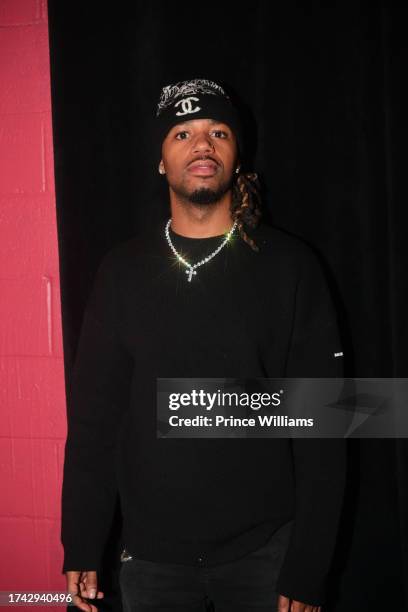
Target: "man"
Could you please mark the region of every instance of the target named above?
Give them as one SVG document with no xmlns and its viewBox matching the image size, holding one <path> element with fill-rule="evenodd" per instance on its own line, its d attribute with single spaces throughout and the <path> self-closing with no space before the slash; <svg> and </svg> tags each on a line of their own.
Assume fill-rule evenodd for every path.
<svg viewBox="0 0 408 612">
<path fill-rule="evenodd" d="M 124 611 L 145 610 L 253 610 L 317 612 L 326 601 L 326 584 L 336 540 L 345 484 L 345 442 L 338 439 L 163 439 L 156 435 L 156 379 L 176 377 L 230 377 L 234 378 L 335 377 L 343 375 L 341 348 L 334 309 L 318 260 L 302 241 L 261 223 L 258 176 L 242 171 L 244 142 L 238 112 L 221 86 L 203 78 L 164 86 L 157 109 L 158 172 L 168 181 L 171 216 L 140 240 L 133 239 L 114 247 L 104 258 L 98 270 L 84 316 L 68 402 L 68 435 L 65 455 L 62 510 L 62 539 L 65 551 L 63 571 L 78 609 L 97 610 L 89 599 L 103 597 L 97 579 L 118 493 L 123 517 L 123 549 L 120 580 Z"/>
</svg>

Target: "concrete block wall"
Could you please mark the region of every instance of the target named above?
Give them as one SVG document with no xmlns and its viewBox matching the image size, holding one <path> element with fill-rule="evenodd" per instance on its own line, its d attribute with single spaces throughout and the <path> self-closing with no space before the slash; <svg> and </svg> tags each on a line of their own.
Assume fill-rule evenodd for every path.
<svg viewBox="0 0 408 612">
<path fill-rule="evenodd" d="M 0 0 L 0 485 L 0 591 L 64 591 L 65 580 L 61 573 L 63 555 L 60 540 L 60 497 L 66 422 L 57 236 L 53 160 L 48 31 L 46 0 Z M 61 608 L 43 607 L 48 611 Z"/>
</svg>

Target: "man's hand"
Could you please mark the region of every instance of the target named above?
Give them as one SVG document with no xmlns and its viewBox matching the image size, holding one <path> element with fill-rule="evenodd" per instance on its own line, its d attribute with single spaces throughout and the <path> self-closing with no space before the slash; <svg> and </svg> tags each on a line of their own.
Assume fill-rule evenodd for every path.
<svg viewBox="0 0 408 612">
<path fill-rule="evenodd" d="M 296 600 L 290 599 L 282 595 L 279 595 L 278 602 L 278 612 L 321 612 L 321 606 L 315 606 L 303 603 Z"/>
<path fill-rule="evenodd" d="M 85 612 L 97 612 L 97 607 L 83 600 L 85 598 L 96 599 L 100 599 L 104 597 L 104 593 L 97 589 L 97 571 L 66 571 L 67 585 L 67 591 L 72 595 L 73 601 L 76 607 Z"/>
</svg>

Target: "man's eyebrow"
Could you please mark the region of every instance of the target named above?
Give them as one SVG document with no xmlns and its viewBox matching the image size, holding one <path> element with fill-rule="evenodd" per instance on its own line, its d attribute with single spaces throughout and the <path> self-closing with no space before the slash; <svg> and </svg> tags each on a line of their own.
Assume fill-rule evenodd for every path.
<svg viewBox="0 0 408 612">
<path fill-rule="evenodd" d="M 219 124 L 228 125 L 223 122 L 224 121 L 219 120 L 209 119 L 209 121 L 211 125 Z M 184 126 L 188 127 L 191 123 L 191 122 L 195 120 L 190 120 L 192 121 L 187 121 L 183 123 L 179 123 L 175 126 L 173 127 L 180 127 Z"/>
</svg>

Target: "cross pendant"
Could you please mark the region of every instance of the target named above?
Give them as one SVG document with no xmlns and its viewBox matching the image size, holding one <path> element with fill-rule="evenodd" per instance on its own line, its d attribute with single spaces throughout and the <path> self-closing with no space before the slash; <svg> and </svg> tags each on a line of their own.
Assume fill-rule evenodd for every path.
<svg viewBox="0 0 408 612">
<path fill-rule="evenodd" d="M 188 268 L 190 269 L 186 270 L 186 274 L 188 274 L 189 275 L 188 280 L 190 283 L 192 279 L 192 276 L 197 274 L 197 272 L 192 268 Z"/>
</svg>

